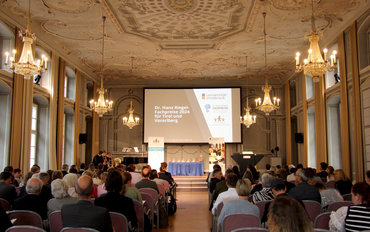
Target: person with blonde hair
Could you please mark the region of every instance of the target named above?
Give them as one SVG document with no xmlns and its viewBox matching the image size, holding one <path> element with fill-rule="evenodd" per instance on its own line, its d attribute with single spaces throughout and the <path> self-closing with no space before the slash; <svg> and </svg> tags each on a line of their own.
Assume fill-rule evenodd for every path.
<svg viewBox="0 0 370 232">
<path fill-rule="evenodd" d="M 335 182 L 336 180 L 335 187 L 340 193 L 342 195 L 351 193 L 352 183 L 349 179 L 345 174 L 343 170 L 341 169 L 336 169 L 334 172 Z"/>
<path fill-rule="evenodd" d="M 308 215 L 303 207 L 298 201 L 293 198 L 286 196 L 281 196 L 273 200 L 269 208 L 267 223 L 270 232 L 294 232 L 298 231 L 303 232 L 312 232 L 313 230 L 312 223 L 308 216 Z"/>
<path fill-rule="evenodd" d="M 78 176 L 77 175 L 73 173 L 69 173 L 64 176 L 63 179 L 66 183 L 68 187 L 68 194 L 72 197 L 73 197 L 77 198 L 78 196 L 77 192 L 76 194 L 76 189 L 75 189 L 78 178 Z"/>
<path fill-rule="evenodd" d="M 236 192 L 238 193 L 239 197 L 238 199 L 230 200 L 224 202 L 224 205 L 220 214 L 218 218 L 218 222 L 219 228 L 222 228 L 222 224 L 225 217 L 232 214 L 245 213 L 254 215 L 258 217 L 259 219 L 259 210 L 257 206 L 253 204 L 248 201 L 248 195 L 250 194 L 251 188 L 251 183 L 249 179 L 245 178 L 246 179 L 239 179 L 236 185 Z"/>
</svg>

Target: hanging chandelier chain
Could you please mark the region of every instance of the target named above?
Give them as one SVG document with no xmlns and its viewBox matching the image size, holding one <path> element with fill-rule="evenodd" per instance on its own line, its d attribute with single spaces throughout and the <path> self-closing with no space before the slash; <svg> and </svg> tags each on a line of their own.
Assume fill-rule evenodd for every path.
<svg viewBox="0 0 370 232">
<path fill-rule="evenodd" d="M 315 33 L 316 33 L 315 19 L 314 14 L 314 0 L 312 0 L 312 7 L 311 5 L 312 11 L 311 20 L 312 32 Z"/>
<path fill-rule="evenodd" d="M 26 34 L 27 36 L 31 36 L 32 35 L 31 28 L 31 16 L 30 9 L 31 7 L 30 0 L 28 2 L 28 8 L 27 19 L 28 17 L 27 26 L 27 30 Z"/>
<path fill-rule="evenodd" d="M 264 37 L 264 50 L 265 66 L 265 70 L 267 70 L 267 49 L 266 34 L 267 36 L 266 31 L 266 12 L 261 13 L 263 14 L 264 24 L 264 31 L 263 29 Z"/>
</svg>

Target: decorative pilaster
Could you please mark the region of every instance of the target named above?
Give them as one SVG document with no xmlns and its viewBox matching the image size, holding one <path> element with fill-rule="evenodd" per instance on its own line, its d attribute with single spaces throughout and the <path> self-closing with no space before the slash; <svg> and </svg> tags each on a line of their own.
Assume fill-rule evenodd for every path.
<svg viewBox="0 0 370 232">
<path fill-rule="evenodd" d="M 348 104 L 348 97 L 347 76 L 346 63 L 345 50 L 344 37 L 344 33 L 342 33 L 338 36 L 338 40 L 339 58 L 338 56 L 340 66 L 339 67 L 341 81 L 340 82 L 340 100 L 341 98 L 340 107 L 340 115 L 341 135 L 341 139 L 342 161 L 342 168 L 345 174 L 349 177 L 351 177 L 351 163 L 350 148 L 349 127 Z"/>
<path fill-rule="evenodd" d="M 286 120 L 286 162 L 287 164 L 291 164 L 292 162 L 292 145 L 291 126 L 291 120 L 290 101 L 290 89 L 289 82 L 288 80 L 285 84 L 285 102 Z"/>
<path fill-rule="evenodd" d="M 325 95 L 325 81 L 324 77 L 320 77 L 318 82 L 314 82 L 314 88 L 315 110 L 315 127 L 316 149 L 316 168 L 320 167 L 320 162 L 327 162 L 327 136 L 326 118 Z"/>
<path fill-rule="evenodd" d="M 354 130 L 354 154 L 353 154 L 355 162 L 354 167 L 355 169 L 353 178 L 357 181 L 363 181 L 364 172 L 363 159 L 362 134 L 361 109 L 360 83 L 359 66 L 358 62 L 357 29 L 356 21 L 351 27 L 350 32 L 351 37 L 350 42 L 351 40 L 352 66 L 352 88 L 353 110 L 353 116 L 354 124 L 353 122 Z"/>
<path fill-rule="evenodd" d="M 98 114 L 94 111 L 93 110 L 92 117 L 92 153 L 91 155 L 92 157 L 99 152 L 99 118 Z M 94 81 L 94 86 L 93 88 L 94 94 L 94 98 L 95 100 L 97 96 L 96 95 L 98 87 L 96 83 Z"/>
<path fill-rule="evenodd" d="M 74 115 L 74 152 L 73 160 L 75 165 L 79 166 L 80 161 L 79 152 L 79 143 L 80 123 L 80 105 L 81 85 L 81 72 L 78 70 L 76 70 L 76 82 L 75 86 L 76 86 L 75 90 L 75 94 Z"/>
<path fill-rule="evenodd" d="M 57 169 L 60 170 L 62 165 L 63 160 L 63 155 L 64 133 L 64 87 L 66 72 L 66 65 L 65 61 L 61 58 L 59 60 L 59 65 L 58 86 L 58 97 L 57 118 L 57 138 L 56 136 L 57 144 L 56 142 L 57 153 L 56 158 L 57 156 Z"/>
</svg>

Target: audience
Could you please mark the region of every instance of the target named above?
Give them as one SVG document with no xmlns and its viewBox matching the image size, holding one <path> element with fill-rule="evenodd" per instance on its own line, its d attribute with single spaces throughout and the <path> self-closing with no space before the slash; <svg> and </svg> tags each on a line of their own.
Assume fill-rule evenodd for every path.
<svg viewBox="0 0 370 232">
<path fill-rule="evenodd" d="M 105 186 L 105 184 L 106 178 L 108 174 L 107 172 L 102 172 L 100 176 L 102 184 L 101 182 L 101 184 L 97 186 L 97 196 L 99 197 L 104 194 L 107 193 Z"/>
<path fill-rule="evenodd" d="M 370 187 L 366 182 L 361 182 L 355 184 L 352 188 L 352 201 L 354 205 L 347 207 L 347 206 L 339 208 L 337 211 L 331 213 L 329 223 L 330 231 L 336 231 L 340 232 L 345 231 L 364 231 L 370 229 Z"/>
<path fill-rule="evenodd" d="M 288 195 L 296 199 L 301 201 L 306 200 L 313 200 L 318 202 L 321 203 L 321 196 L 317 188 L 316 188 L 312 186 L 307 183 L 308 179 L 306 170 L 299 168 L 296 172 L 296 180 L 297 186 L 291 189 Z"/>
<path fill-rule="evenodd" d="M 46 205 L 47 203 L 53 196 L 52 197 L 51 186 L 49 184 L 49 174 L 45 172 L 40 172 L 39 175 L 40 180 L 42 181 L 43 185 L 40 195 L 40 197 L 45 201 Z"/>
<path fill-rule="evenodd" d="M 17 168 L 15 169 L 14 170 L 14 177 L 16 181 L 17 181 L 19 185 L 22 183 L 23 179 L 23 175 L 21 169 Z"/>
<path fill-rule="evenodd" d="M 95 205 L 103 207 L 108 209 L 109 211 L 121 213 L 121 214 L 125 215 L 128 221 L 132 227 L 137 227 L 137 220 L 134 207 L 133 200 L 121 194 L 122 189 L 123 185 L 123 181 L 121 173 L 114 169 L 109 171 L 105 182 L 105 186 L 107 193 L 95 199 Z"/>
<path fill-rule="evenodd" d="M 40 194 L 43 186 L 43 183 L 39 178 L 33 177 L 27 181 L 26 190 L 27 194 L 24 196 L 15 200 L 13 209 L 18 210 L 28 210 L 33 211 L 37 213 L 41 216 L 42 219 L 47 219 L 47 202 L 46 200 L 41 198 Z"/>
<path fill-rule="evenodd" d="M 78 173 L 80 176 L 82 175 L 85 170 L 86 166 L 85 163 L 81 163 L 80 165 L 80 169 Z"/>
<path fill-rule="evenodd" d="M 212 210 L 213 206 L 213 204 L 216 200 L 219 194 L 228 190 L 228 188 L 226 184 L 226 180 L 224 179 L 222 180 L 216 184 L 216 186 L 212 194 L 212 196 L 210 204 L 209 210 Z M 233 172 L 232 169 L 227 169 L 225 172 L 225 176 L 229 175 L 228 174 Z"/>
<path fill-rule="evenodd" d="M 31 177 L 32 179 L 33 172 L 28 172 L 23 180 L 23 183 L 21 183 L 22 186 L 20 190 L 19 197 L 22 197 L 26 195 L 27 194 L 26 189 L 27 182 Z"/>
<path fill-rule="evenodd" d="M 278 169 L 276 173 L 276 176 L 282 180 L 283 180 L 285 185 L 287 189 L 286 190 L 287 193 L 293 188 L 295 187 L 295 184 L 292 183 L 287 181 L 287 178 L 288 174 L 286 170 L 282 168 L 280 169 Z"/>
<path fill-rule="evenodd" d="M 237 182 L 236 187 L 236 191 L 239 196 L 239 198 L 237 199 L 226 201 L 218 218 L 218 224 L 222 232 L 222 225 L 223 219 L 227 216 L 232 214 L 243 213 L 251 214 L 257 216 L 259 219 L 259 210 L 257 206 L 253 204 L 251 204 L 248 200 L 248 196 L 250 193 L 251 188 L 251 184 L 250 180 L 246 178 L 247 179 L 239 179 Z"/>
<path fill-rule="evenodd" d="M 134 164 L 130 164 L 127 169 L 127 170 L 131 175 L 132 179 L 131 180 L 132 184 L 135 184 L 142 180 L 142 175 L 140 173 L 136 172 L 135 173 L 136 167 L 136 165 Z"/>
<path fill-rule="evenodd" d="M 275 199 L 278 197 L 284 196 L 288 196 L 286 192 L 287 192 L 287 188 L 283 180 L 282 180 L 278 178 L 274 178 L 271 183 L 271 189 Z M 271 202 L 267 202 L 264 209 L 264 213 L 261 219 L 261 223 L 266 223 L 270 205 Z"/>
<path fill-rule="evenodd" d="M 336 181 L 335 186 L 335 187 L 340 193 L 342 195 L 351 193 L 352 183 L 346 176 L 343 170 L 342 169 L 338 169 L 334 171 L 335 181 Z"/>
<path fill-rule="evenodd" d="M 226 200 L 239 198 L 238 194 L 236 191 L 236 186 L 238 179 L 237 175 L 234 173 L 229 173 L 226 177 L 226 184 L 228 188 L 228 190 L 219 194 L 213 206 L 212 210 L 212 214 L 215 215 L 217 210 L 218 205 Z"/>
<path fill-rule="evenodd" d="M 328 166 L 328 164 L 324 162 L 321 162 L 320 165 L 320 172 L 317 173 L 317 177 L 318 176 L 325 182 L 327 181 L 328 173 L 326 170 L 327 170 Z"/>
<path fill-rule="evenodd" d="M 259 179 L 259 174 L 253 165 L 249 165 L 247 168 L 247 169 L 243 175 L 242 179 L 247 178 L 251 181 L 252 185 L 253 184 Z"/>
<path fill-rule="evenodd" d="M 166 171 L 167 169 L 167 164 L 166 162 L 162 162 L 160 167 L 159 178 L 165 180 L 169 182 L 170 186 L 173 186 L 174 184 L 174 179 L 172 177 L 171 173 L 170 173 Z"/>
<path fill-rule="evenodd" d="M 324 184 L 318 182 L 318 183 L 314 186 L 318 188 L 321 196 L 321 208 L 325 209 L 331 204 L 335 202 L 342 201 L 343 201 L 343 198 L 337 190 L 332 188 L 326 188 Z"/>
<path fill-rule="evenodd" d="M 51 191 L 54 198 L 50 199 L 47 204 L 48 212 L 49 215 L 52 212 L 57 210 L 61 210 L 62 206 L 66 204 L 73 204 L 77 203 L 78 199 L 79 198 L 70 197 L 68 193 L 68 186 L 64 180 L 60 179 L 55 179 L 51 184 Z"/>
<path fill-rule="evenodd" d="M 137 188 L 131 186 L 131 174 L 128 172 L 124 172 L 123 175 L 123 180 L 124 188 L 123 186 L 125 196 L 137 201 L 142 202 L 142 199 L 141 194 Z M 121 193 L 122 195 L 122 192 Z"/>
<path fill-rule="evenodd" d="M 62 166 L 62 170 L 63 176 L 67 175 L 68 173 L 69 165 L 67 164 L 63 164 Z"/>
<path fill-rule="evenodd" d="M 163 186 L 163 187 L 167 193 L 168 191 L 169 193 L 169 184 L 165 185 L 164 183 L 166 180 L 161 179 L 157 178 L 159 177 L 156 169 L 152 169 L 150 172 L 150 177 L 149 175 L 150 180 L 154 181 L 157 185 L 159 185 Z"/>
<path fill-rule="evenodd" d="M 34 173 L 33 174 L 41 172 L 40 171 L 40 167 L 36 164 L 34 164 L 31 168 L 30 172 Z"/>
<path fill-rule="evenodd" d="M 14 170 L 12 166 L 7 166 L 4 168 L 4 172 L 7 172 L 11 174 L 12 175 L 12 179 L 10 184 L 14 185 L 16 187 L 20 186 L 19 185 L 18 181 L 14 178 Z"/>
<path fill-rule="evenodd" d="M 78 173 L 78 169 L 77 171 L 76 165 L 71 165 L 71 167 L 69 169 L 69 173 L 79 174 Z"/>
<path fill-rule="evenodd" d="M 11 184 L 13 177 L 11 173 L 9 172 L 2 172 L 0 175 L 0 198 L 2 198 L 6 200 L 12 205 L 13 205 L 14 201 L 17 197 L 16 189 Z"/>
<path fill-rule="evenodd" d="M 327 183 L 329 181 L 335 181 L 334 170 L 335 169 L 331 166 L 328 166 L 326 172 L 327 170 L 328 175 L 327 179 Z"/>
<path fill-rule="evenodd" d="M 290 182 L 295 182 L 296 180 L 295 174 L 297 170 L 294 165 L 289 165 L 290 169 L 289 168 L 289 173 L 290 173 L 287 177 L 287 181 Z"/>
<path fill-rule="evenodd" d="M 270 232 L 298 232 L 296 231 L 303 232 L 312 232 L 313 230 L 312 223 L 309 218 L 305 210 L 300 203 L 296 200 L 290 197 L 286 196 L 281 196 L 273 200 L 269 208 L 267 223 Z"/>
<path fill-rule="evenodd" d="M 273 176 L 268 173 L 264 173 L 261 178 L 262 189 L 261 190 L 254 193 L 253 192 L 252 198 L 252 202 L 255 204 L 259 202 L 264 201 L 272 200 L 274 197 L 271 190 L 271 183 L 274 178 Z"/>
<path fill-rule="evenodd" d="M 210 181 L 210 184 L 209 189 L 210 193 L 214 193 L 213 192 L 215 188 L 217 183 L 219 183 L 222 179 L 223 175 L 222 177 L 222 172 L 221 168 L 218 169 L 218 168 L 213 171 L 213 176 Z"/>
<path fill-rule="evenodd" d="M 159 194 L 159 191 L 157 185 L 154 181 L 149 180 L 150 172 L 151 171 L 150 167 L 143 167 L 142 172 L 142 180 L 141 180 L 135 184 L 136 188 L 140 189 L 143 188 L 150 188 L 155 189 Z"/>
<path fill-rule="evenodd" d="M 82 175 L 78 180 L 76 186 L 76 191 L 78 195 L 79 201 L 75 204 L 63 205 L 61 212 L 63 224 L 63 227 L 86 227 L 95 229 L 99 231 L 104 231 L 108 232 L 113 231 L 112 225 L 109 212 L 106 208 L 96 206 L 95 207 L 91 201 L 91 196 L 94 190 L 92 178 L 87 175 Z"/>
<path fill-rule="evenodd" d="M 51 178 L 51 181 L 54 181 L 56 179 L 63 179 L 63 173 L 60 171 L 53 171 Z"/>
<path fill-rule="evenodd" d="M 73 173 L 69 173 L 63 177 L 63 179 L 66 183 L 68 187 L 68 194 L 72 197 L 78 197 L 78 194 L 76 192 L 76 185 L 78 178 L 78 176 L 77 175 Z"/>
</svg>

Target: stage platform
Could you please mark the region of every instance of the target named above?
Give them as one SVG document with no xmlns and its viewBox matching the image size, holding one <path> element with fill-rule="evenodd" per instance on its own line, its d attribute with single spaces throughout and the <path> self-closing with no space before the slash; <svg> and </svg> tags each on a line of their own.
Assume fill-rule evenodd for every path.
<svg viewBox="0 0 370 232">
<path fill-rule="evenodd" d="M 203 175 L 205 176 L 173 176 L 174 179 L 177 184 L 177 191 L 202 191 L 200 192 L 208 191 L 206 179 L 207 179 L 207 175 Z"/>
</svg>

